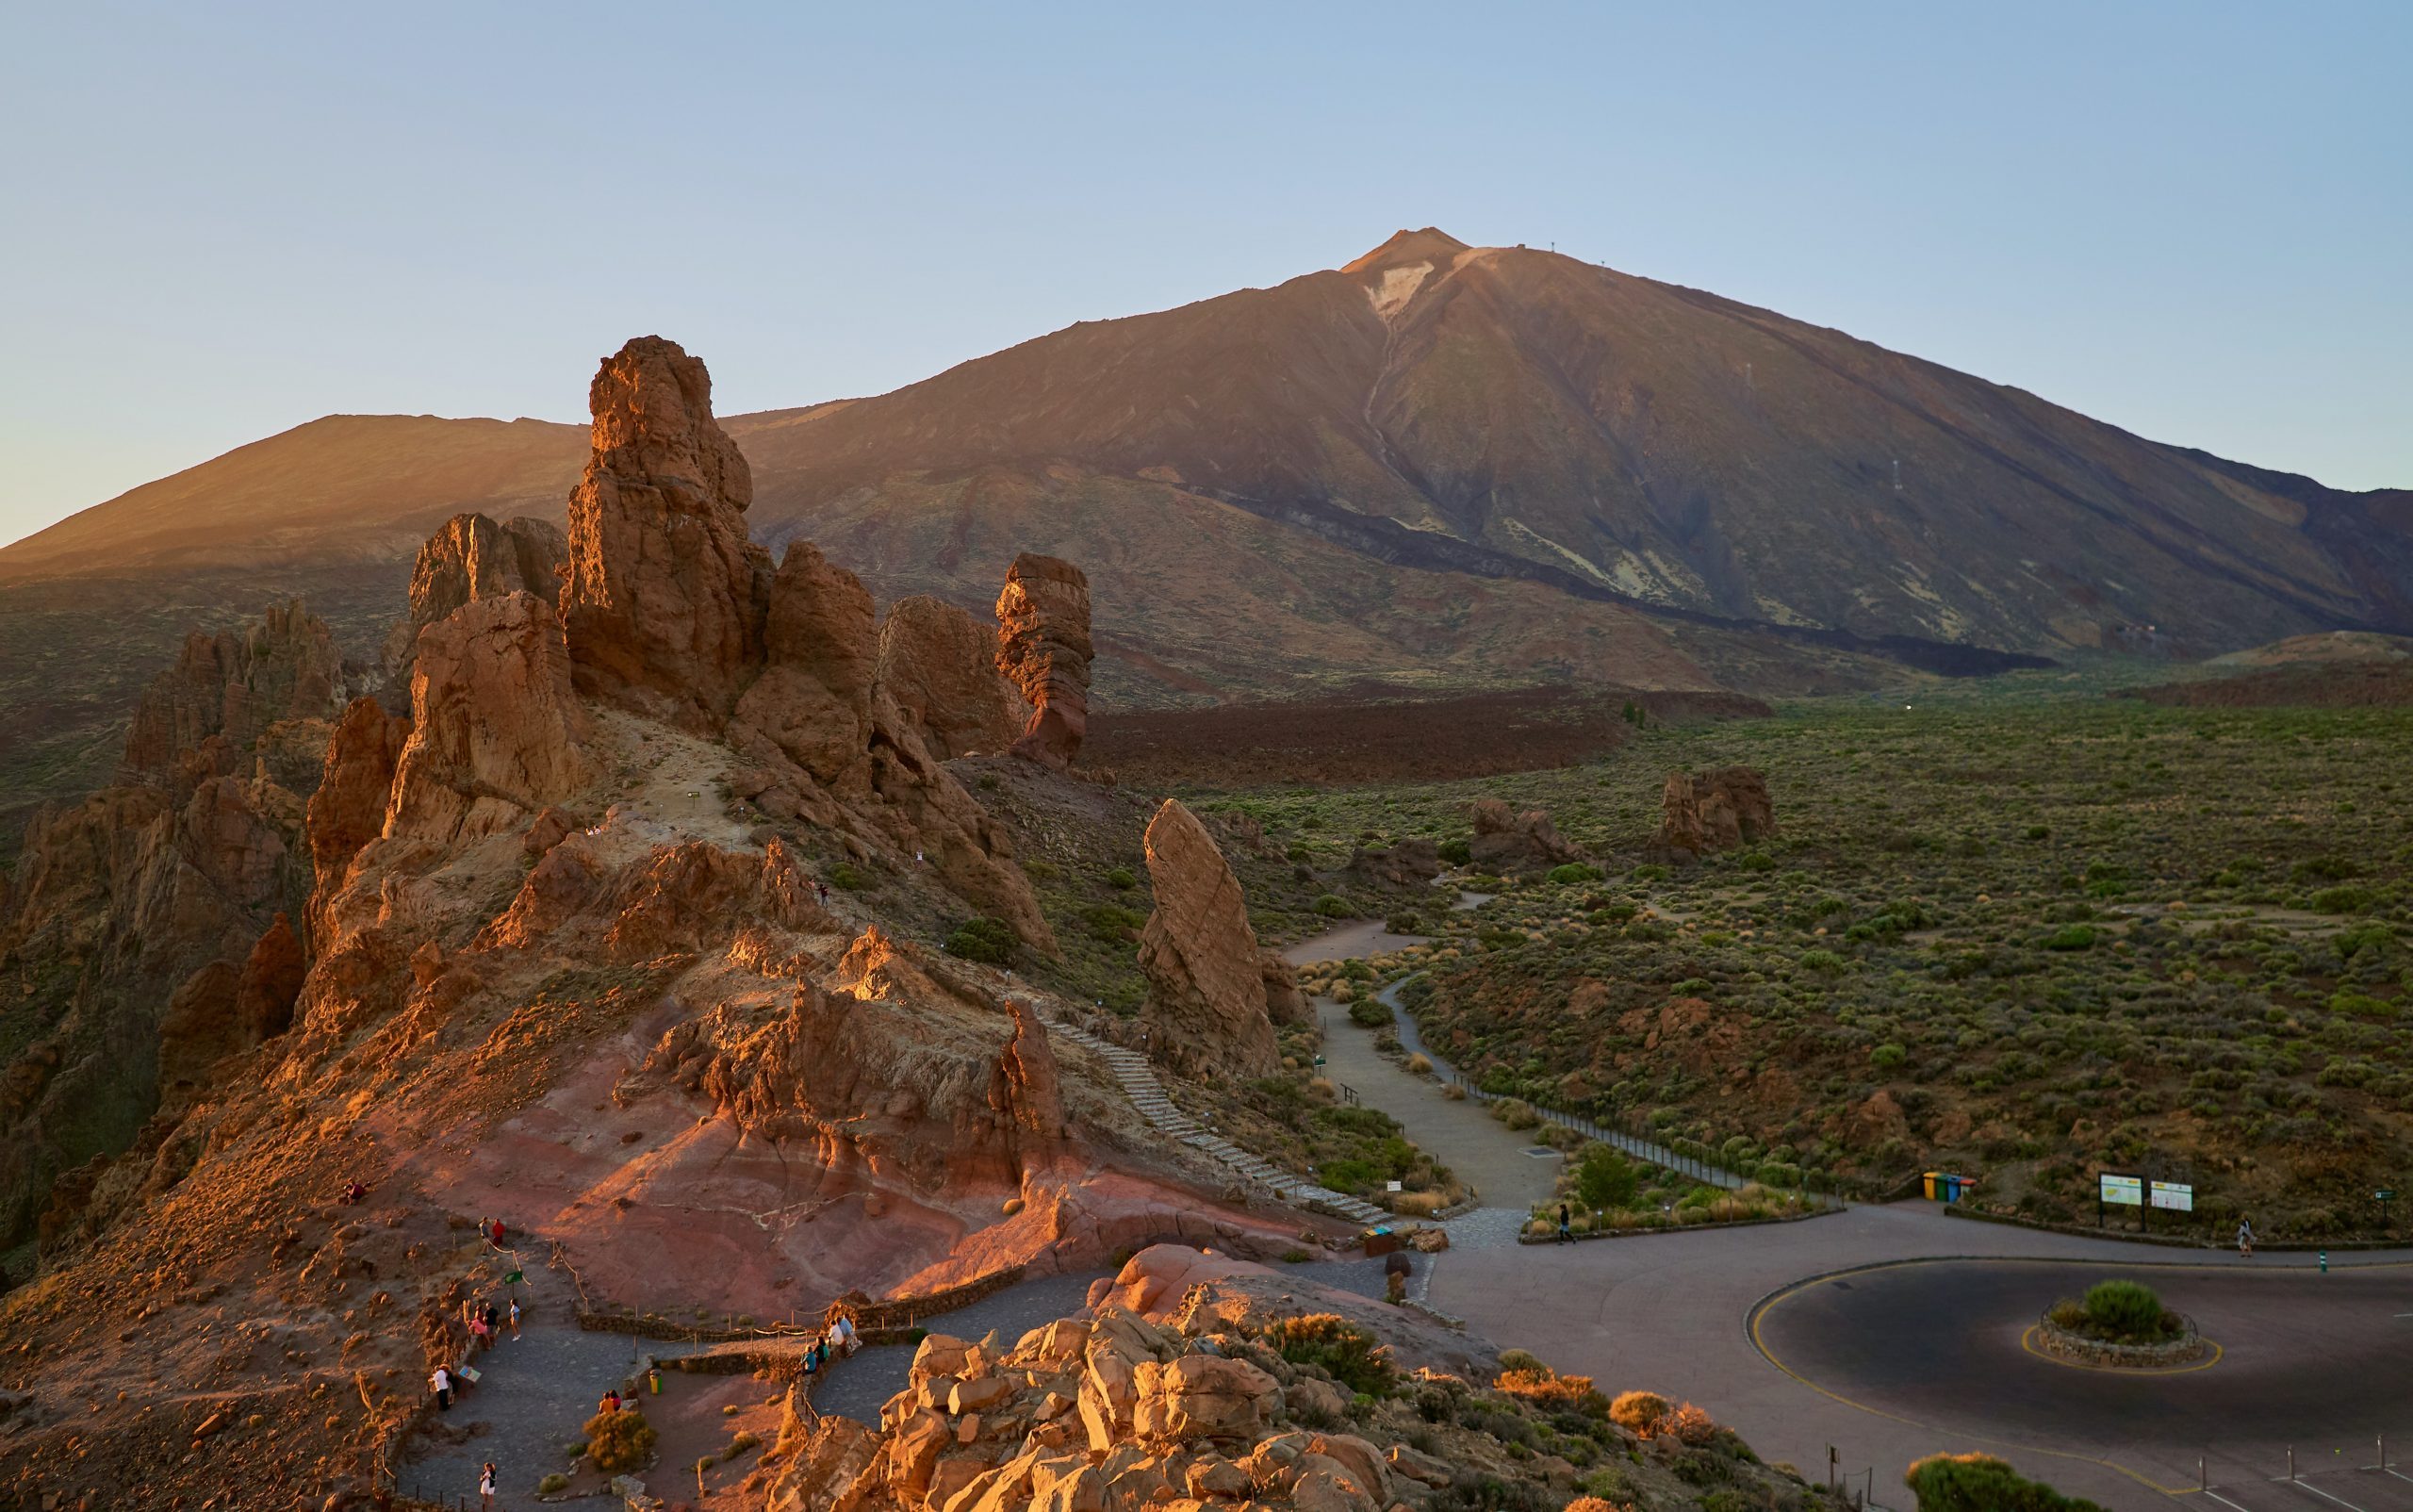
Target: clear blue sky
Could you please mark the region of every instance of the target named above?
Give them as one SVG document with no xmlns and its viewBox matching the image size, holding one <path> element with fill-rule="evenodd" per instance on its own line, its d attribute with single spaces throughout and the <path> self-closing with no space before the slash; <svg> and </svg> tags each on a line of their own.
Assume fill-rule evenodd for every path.
<svg viewBox="0 0 2413 1512">
<path fill-rule="evenodd" d="M 727 412 L 882 390 L 1068 322 L 1157 308 L 1339 263 L 1401 227 L 1434 223 L 1472 243 L 1529 242 L 1761 304 L 2027 388 L 2142 433 L 2357 487 L 2413 482 L 2413 4 L 1469 6 L 845 5 L 482 7 L 34 4 L 0 2 L 0 541 L 244 442 L 332 411 L 579 418 L 592 364 L 628 336 L 658 330 L 707 357 Z"/>
</svg>

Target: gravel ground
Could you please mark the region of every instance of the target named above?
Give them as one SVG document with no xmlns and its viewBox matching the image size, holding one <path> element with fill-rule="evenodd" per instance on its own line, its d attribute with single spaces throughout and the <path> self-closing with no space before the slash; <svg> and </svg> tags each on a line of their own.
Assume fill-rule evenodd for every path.
<svg viewBox="0 0 2413 1512">
<path fill-rule="evenodd" d="M 640 1349 L 658 1348 L 624 1335 L 583 1331 L 566 1321 L 526 1324 L 519 1339 L 503 1339 L 473 1362 L 484 1378 L 436 1420 L 446 1430 L 466 1430 L 472 1436 L 460 1444 L 421 1443 L 420 1457 L 399 1468 L 398 1485 L 408 1495 L 416 1487 L 431 1501 L 467 1495 L 474 1507 L 480 1469 L 488 1458 L 498 1463 L 503 1491 L 497 1507 L 532 1505 L 536 1483 L 547 1473 L 567 1468 L 566 1446 L 583 1437 L 582 1429 L 602 1393 L 628 1374 Z"/>
</svg>

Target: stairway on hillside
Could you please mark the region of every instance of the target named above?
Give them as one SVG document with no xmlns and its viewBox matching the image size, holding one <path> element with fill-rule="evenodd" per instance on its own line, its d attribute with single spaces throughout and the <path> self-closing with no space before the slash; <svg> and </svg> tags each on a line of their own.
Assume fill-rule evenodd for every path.
<svg viewBox="0 0 2413 1512">
<path fill-rule="evenodd" d="M 1049 1019 L 1046 1026 L 1053 1032 L 1101 1056 L 1137 1109 L 1157 1129 L 1235 1171 L 1248 1185 L 1266 1190 L 1285 1204 L 1368 1225 L 1387 1222 L 1391 1215 L 1370 1203 L 1321 1187 L 1277 1168 L 1190 1119 L 1173 1103 L 1143 1055 L 1107 1041 L 1067 1021 Z"/>
</svg>

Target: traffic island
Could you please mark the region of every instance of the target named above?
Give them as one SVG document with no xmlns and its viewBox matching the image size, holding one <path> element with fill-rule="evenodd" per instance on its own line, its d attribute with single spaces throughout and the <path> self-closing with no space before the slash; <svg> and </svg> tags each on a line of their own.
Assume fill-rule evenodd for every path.
<svg viewBox="0 0 2413 1512">
<path fill-rule="evenodd" d="M 2219 1347 L 2202 1338 L 2191 1317 L 2163 1307 L 2156 1292 L 2135 1281 L 2112 1280 L 2096 1283 L 2082 1299 L 2064 1299 L 2046 1310 L 2022 1340 L 2031 1352 L 2066 1364 L 2099 1370 L 2160 1372 L 2208 1365 L 2219 1358 Z"/>
</svg>

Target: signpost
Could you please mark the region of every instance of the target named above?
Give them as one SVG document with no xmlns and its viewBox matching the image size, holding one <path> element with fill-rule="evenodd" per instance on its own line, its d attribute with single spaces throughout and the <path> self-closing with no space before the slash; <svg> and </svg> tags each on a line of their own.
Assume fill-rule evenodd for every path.
<svg viewBox="0 0 2413 1512">
<path fill-rule="evenodd" d="M 2149 1183 L 2151 1208 L 2191 1213 L 2192 1206 L 2192 1184 L 2166 1182 L 2157 1180 Z"/>
<path fill-rule="evenodd" d="M 2105 1224 L 2107 1207 L 2117 1206 L 2140 1208 L 2140 1224 L 2142 1227 L 2142 1211 L 2143 1201 L 2143 1180 L 2140 1175 L 2110 1174 L 2099 1175 L 2098 1196 L 2098 1227 Z"/>
<path fill-rule="evenodd" d="M 2381 1188 L 2376 1190 L 2373 1194 L 2381 1208 L 2381 1227 L 2385 1234 L 2388 1224 L 2388 1205 L 2397 1194 L 2393 1189 Z"/>
</svg>

